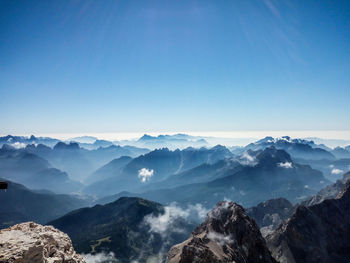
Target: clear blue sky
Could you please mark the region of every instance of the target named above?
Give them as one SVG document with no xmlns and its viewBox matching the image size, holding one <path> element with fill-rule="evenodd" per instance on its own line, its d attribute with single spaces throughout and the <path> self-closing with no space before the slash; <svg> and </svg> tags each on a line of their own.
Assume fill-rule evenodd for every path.
<svg viewBox="0 0 350 263">
<path fill-rule="evenodd" d="M 0 8 L 0 133 L 116 132 L 179 131 L 284 130 L 350 130 L 350 1 L 291 1 L 264 0 L 210 1 L 76 1 L 53 0 L 33 1 L 1 0 Z"/>
</svg>

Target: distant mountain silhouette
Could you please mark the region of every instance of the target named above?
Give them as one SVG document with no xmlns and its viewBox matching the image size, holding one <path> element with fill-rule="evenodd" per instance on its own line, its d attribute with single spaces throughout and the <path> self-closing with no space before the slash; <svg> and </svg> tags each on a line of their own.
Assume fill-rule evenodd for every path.
<svg viewBox="0 0 350 263">
<path fill-rule="evenodd" d="M 326 150 L 318 147 L 313 141 L 311 141 L 300 139 L 291 139 L 288 135 L 280 138 L 266 137 L 254 143 L 249 144 L 241 150 L 261 150 L 271 146 L 273 146 L 278 149 L 282 149 L 289 153 L 293 158 L 298 158 L 315 160 L 324 159 L 335 159 L 334 155 Z"/>
<path fill-rule="evenodd" d="M 90 184 L 92 183 L 110 178 L 121 173 L 122 168 L 129 163 L 132 159 L 131 157 L 127 156 L 123 156 L 121 157 L 113 160 L 108 163 L 97 170 L 92 174 L 85 180 L 85 183 Z"/>
<path fill-rule="evenodd" d="M 189 147 L 208 147 L 209 145 L 207 141 L 204 138 L 185 134 L 163 135 L 153 136 L 145 134 L 141 137 L 135 141 L 128 140 L 119 142 L 124 145 L 128 144 L 140 147 L 145 147 L 151 149 L 163 148 L 164 147 L 174 150 L 178 148 L 183 149 Z"/>
<path fill-rule="evenodd" d="M 33 135 L 29 136 L 30 137 L 24 136 L 18 136 L 6 135 L 8 136 L 0 137 L 0 147 L 4 144 L 15 145 L 16 143 L 20 143 L 24 144 L 23 146 L 27 145 L 28 144 L 44 144 L 52 147 L 53 146 L 57 143 L 60 142 L 58 141 L 60 140 L 47 137 L 37 137 Z"/>
<path fill-rule="evenodd" d="M 144 155 L 139 156 L 128 163 L 119 173 L 105 180 L 102 180 L 88 186 L 84 192 L 101 195 L 113 194 L 120 191 L 141 189 L 147 184 L 164 180 L 173 174 L 177 174 L 183 171 L 205 163 L 214 163 L 219 160 L 234 156 L 226 147 L 221 146 L 217 146 L 209 149 L 203 148 L 198 149 L 188 148 L 181 151 L 179 150 L 172 151 L 166 148 L 158 149 Z M 139 173 L 141 169 L 146 169 L 152 172 L 152 176 L 143 183 L 139 177 Z"/>
<path fill-rule="evenodd" d="M 47 189 L 59 193 L 70 193 L 79 190 L 82 186 L 81 184 L 70 179 L 66 173 L 52 167 L 48 161 L 32 153 L 29 153 L 23 149 L 18 150 L 8 146 L 5 144 L 0 150 L 0 177 L 6 178 L 13 181 L 23 184 L 33 189 Z M 46 151 L 46 148 L 52 149 L 45 146 L 40 146 L 40 151 Z"/>
<path fill-rule="evenodd" d="M 0 198 L 1 202 L 0 209 L 0 228 L 4 228 L 21 222 L 30 221 L 34 221 L 42 224 L 54 219 L 80 207 L 86 206 L 89 202 L 69 195 L 59 195 L 48 192 L 47 191 L 43 192 L 31 190 L 20 184 L 15 183 L 3 178 L 0 180 L 6 180 L 8 183 L 8 189 L 5 191 L 0 191 Z"/>
<path fill-rule="evenodd" d="M 334 148 L 331 152 L 335 157 L 340 158 L 350 158 L 350 151 L 344 148 L 340 147 L 335 147 L 337 148 Z"/>
<path fill-rule="evenodd" d="M 54 167 L 67 172 L 72 179 L 83 181 L 97 169 L 114 159 L 123 156 L 128 156 L 135 157 L 148 152 L 150 150 L 133 147 L 124 147 L 113 145 L 106 147 L 102 147 L 92 150 L 88 150 L 80 147 L 78 143 L 71 142 L 71 143 L 58 142 L 53 148 L 48 147 L 44 145 L 28 145 L 25 149 L 26 151 L 37 155 L 48 160 Z"/>
<path fill-rule="evenodd" d="M 321 172 L 313 169 L 307 165 L 301 165 L 293 162 L 289 154 L 282 150 L 271 147 L 261 151 L 251 151 L 249 157 L 251 163 L 246 163 L 242 156 L 235 158 L 244 164 L 240 166 L 230 166 L 221 161 L 218 170 L 224 175 L 216 179 L 202 183 L 188 184 L 170 188 L 163 188 L 134 193 L 130 193 L 130 195 L 139 196 L 151 200 L 163 203 L 170 203 L 175 201 L 181 204 L 193 204 L 200 203 L 209 208 L 213 207 L 216 203 L 222 200 L 232 200 L 246 207 L 254 206 L 261 202 L 278 197 L 283 197 L 294 203 L 299 202 L 316 193 L 330 182 L 324 178 Z"/>
</svg>

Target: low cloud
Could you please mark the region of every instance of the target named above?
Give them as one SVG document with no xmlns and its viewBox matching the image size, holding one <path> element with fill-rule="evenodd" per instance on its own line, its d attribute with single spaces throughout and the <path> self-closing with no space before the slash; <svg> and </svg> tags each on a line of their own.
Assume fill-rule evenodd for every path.
<svg viewBox="0 0 350 263">
<path fill-rule="evenodd" d="M 257 162 L 255 157 L 250 155 L 248 152 L 245 152 L 240 156 L 238 161 L 243 165 L 247 165 L 252 166 L 256 165 Z"/>
<path fill-rule="evenodd" d="M 335 168 L 333 168 L 331 172 L 331 174 L 336 175 L 343 173 L 343 170 Z"/>
<path fill-rule="evenodd" d="M 116 258 L 114 253 L 112 252 L 108 253 L 102 252 L 103 253 L 91 254 L 81 254 L 84 259 L 86 262 L 87 263 L 117 263 L 119 262 Z"/>
<path fill-rule="evenodd" d="M 172 232 L 183 232 L 183 230 L 175 227 L 174 226 L 175 221 L 180 218 L 187 220 L 190 218 L 194 218 L 201 221 L 205 218 L 209 210 L 205 209 L 201 204 L 189 205 L 184 209 L 176 205 L 176 203 L 172 203 L 164 208 L 165 213 L 156 216 L 152 214 L 145 216 L 144 223 L 150 227 L 150 232 L 157 233 L 164 237 L 164 236 L 168 235 L 169 231 Z"/>
<path fill-rule="evenodd" d="M 209 232 L 207 236 L 208 238 L 214 242 L 218 243 L 222 246 L 226 245 L 227 244 L 233 243 L 233 241 L 231 237 L 230 236 L 226 236 L 222 234 L 215 232 Z"/>
<path fill-rule="evenodd" d="M 170 227 L 175 221 L 176 219 L 180 217 L 184 218 L 188 218 L 189 214 L 189 212 L 178 207 L 174 206 L 168 206 L 164 208 L 165 210 L 164 214 L 163 214 L 156 216 L 152 214 L 148 215 L 144 218 L 144 222 L 150 227 L 150 231 L 156 233 L 160 234 L 162 236 L 167 235 L 168 231 Z M 181 230 L 180 229 L 172 228 L 171 230 L 174 232 L 181 232 Z"/>
<path fill-rule="evenodd" d="M 288 169 L 293 168 L 293 164 L 291 162 L 287 162 L 287 161 L 283 163 L 278 163 L 278 166 L 284 168 Z"/>
<path fill-rule="evenodd" d="M 142 183 L 144 183 L 150 179 L 153 175 L 154 174 L 154 170 L 152 169 L 143 168 L 138 171 L 138 178 L 140 178 Z"/>
<path fill-rule="evenodd" d="M 14 142 L 16 143 L 11 144 L 11 146 L 17 149 L 24 148 L 26 147 L 26 144 L 24 143 L 18 142 Z"/>
<path fill-rule="evenodd" d="M 149 257 L 148 258 L 146 254 L 141 248 L 138 258 L 129 261 L 133 263 L 139 263 L 142 259 L 142 262 L 153 263 L 157 263 L 164 262 L 168 251 L 173 242 L 172 235 L 180 233 L 186 235 L 191 233 L 186 233 L 191 230 L 184 228 L 179 220 L 184 220 L 190 223 L 194 220 L 195 221 L 202 221 L 209 211 L 200 204 L 190 205 L 184 208 L 179 207 L 176 203 L 173 203 L 168 206 L 164 207 L 164 213 L 157 215 L 151 214 L 144 217 L 142 224 L 149 227 L 149 231 L 151 235 L 149 240 L 148 247 L 157 233 L 160 236 L 162 241 L 162 245 L 157 255 Z"/>
</svg>

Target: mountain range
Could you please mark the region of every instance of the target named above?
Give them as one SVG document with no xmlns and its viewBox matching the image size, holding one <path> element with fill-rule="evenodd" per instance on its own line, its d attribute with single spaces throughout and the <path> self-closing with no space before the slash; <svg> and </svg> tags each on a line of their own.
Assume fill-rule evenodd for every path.
<svg viewBox="0 0 350 263">
<path fill-rule="evenodd" d="M 42 224 L 61 216 L 71 211 L 80 207 L 87 206 L 91 200 L 82 199 L 74 196 L 60 194 L 60 195 L 47 191 L 39 191 L 31 190 L 20 184 L 7 180 L 8 188 L 6 191 L 0 189 L 0 198 L 1 202 L 0 209 L 0 229 L 19 223 L 27 221 L 34 221 Z M 4 181 L 3 177 L 0 181 Z"/>
<path fill-rule="evenodd" d="M 22 149 L 18 150 L 5 144 L 0 150 L 0 177 L 23 184 L 33 189 L 45 189 L 59 193 L 70 193 L 76 191 L 83 186 L 82 184 L 69 178 L 68 174 L 60 170 L 55 168 L 45 159 Z"/>
<path fill-rule="evenodd" d="M 295 203 L 299 202 L 313 194 L 330 183 L 319 171 L 313 169 L 307 165 L 301 165 L 293 162 L 289 154 L 282 150 L 271 147 L 255 152 L 251 151 L 235 158 L 232 162 L 228 160 L 224 162 L 219 161 L 219 164 L 213 164 L 218 172 L 215 179 L 200 183 L 190 184 L 186 184 L 172 188 L 159 188 L 137 193 L 126 193 L 130 196 L 137 196 L 162 203 L 167 204 L 175 201 L 183 205 L 200 203 L 208 208 L 212 207 L 221 200 L 232 200 L 246 207 L 252 206 L 269 199 L 279 197 L 283 197 Z M 103 198 L 103 202 L 114 200 L 117 195 Z M 211 174 L 210 169 L 204 169 L 202 172 L 206 176 L 206 170 Z"/>
<path fill-rule="evenodd" d="M 172 151 L 166 148 L 158 149 L 133 159 L 122 168 L 114 160 L 113 163 L 107 164 L 110 177 L 106 179 L 98 180 L 84 189 L 85 192 L 91 194 L 104 195 L 113 194 L 121 191 L 140 190 L 149 184 L 158 182 L 163 180 L 174 174 L 178 174 L 184 171 L 203 164 L 210 164 L 226 158 L 232 157 L 233 155 L 225 146 L 216 146 L 210 149 L 204 148 L 197 149 L 193 148 L 187 148 L 183 150 L 178 150 Z"/>
</svg>

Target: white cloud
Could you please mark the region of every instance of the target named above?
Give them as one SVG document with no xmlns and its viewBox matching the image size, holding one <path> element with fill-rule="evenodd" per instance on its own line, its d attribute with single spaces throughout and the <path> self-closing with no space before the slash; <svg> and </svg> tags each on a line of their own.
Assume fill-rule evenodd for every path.
<svg viewBox="0 0 350 263">
<path fill-rule="evenodd" d="M 157 263 L 164 262 L 171 243 L 168 243 L 172 240 L 170 238 L 173 233 L 182 233 L 187 234 L 188 229 L 182 228 L 182 226 L 177 223 L 179 219 L 188 221 L 194 219 L 201 221 L 204 219 L 208 211 L 201 204 L 189 205 L 185 208 L 178 207 L 176 203 L 172 203 L 164 208 L 164 214 L 155 215 L 153 214 L 145 216 L 142 224 L 149 227 L 149 231 L 151 235 L 149 241 L 150 243 L 154 235 L 152 234 L 159 234 L 162 240 L 162 246 L 157 256 L 148 257 L 146 260 L 146 263 Z M 142 249 L 139 254 L 138 258 L 130 262 L 137 263 L 142 260 L 143 262 L 145 259 L 145 255 Z"/>
<path fill-rule="evenodd" d="M 244 152 L 240 157 L 238 161 L 243 165 L 247 165 L 252 166 L 256 165 L 257 162 L 255 157 L 250 155 L 248 152 Z"/>
<path fill-rule="evenodd" d="M 232 238 L 230 236 L 226 236 L 222 234 L 215 232 L 209 232 L 207 236 L 209 239 L 215 242 L 220 244 L 222 246 L 229 244 L 233 242 Z"/>
<path fill-rule="evenodd" d="M 150 227 L 150 231 L 162 235 L 162 236 L 167 234 L 169 228 L 175 221 L 178 217 L 186 218 L 189 216 L 189 212 L 178 207 L 174 206 L 168 206 L 164 208 L 165 210 L 164 214 L 163 214 L 156 216 L 152 214 L 151 215 L 147 215 L 144 219 L 145 223 L 149 225 Z M 182 230 L 178 230 L 172 227 L 172 231 L 179 232 Z"/>
<path fill-rule="evenodd" d="M 331 172 L 331 174 L 336 175 L 343 173 L 343 170 L 335 168 L 333 168 Z"/>
<path fill-rule="evenodd" d="M 203 220 L 206 216 L 209 211 L 209 210 L 203 207 L 202 204 L 198 204 L 200 203 L 193 205 L 189 205 L 187 210 L 189 210 L 191 215 L 191 212 L 195 213 L 200 220 Z"/>
<path fill-rule="evenodd" d="M 102 252 L 104 253 L 90 254 L 81 254 L 84 259 L 86 262 L 87 263 L 115 263 L 119 262 L 115 257 L 115 256 L 113 252 L 107 253 L 109 254 Z"/>
<path fill-rule="evenodd" d="M 144 183 L 150 179 L 153 175 L 154 174 L 154 170 L 152 169 L 143 168 L 138 171 L 138 178 L 140 178 L 142 183 Z"/>
<path fill-rule="evenodd" d="M 24 143 L 16 142 L 10 145 L 17 149 L 24 148 L 26 147 L 26 144 Z"/>
<path fill-rule="evenodd" d="M 288 169 L 293 168 L 293 164 L 291 162 L 287 162 L 287 161 L 283 163 L 278 163 L 278 166 L 284 168 Z"/>
<path fill-rule="evenodd" d="M 176 232 L 183 232 L 183 230 L 179 229 L 173 227 L 173 225 L 178 218 L 181 218 L 186 220 L 193 217 L 202 221 L 206 216 L 209 210 L 205 208 L 200 204 L 188 205 L 186 209 L 177 206 L 175 202 L 164 208 L 164 213 L 156 216 L 152 214 L 145 216 L 144 223 L 150 227 L 150 231 L 159 234 L 163 236 L 167 235 L 169 231 Z"/>
</svg>

